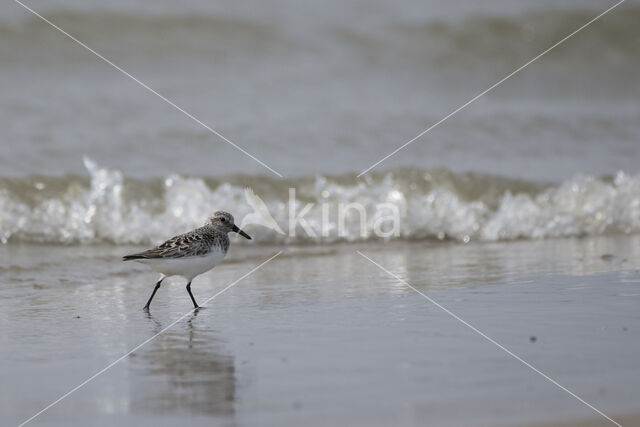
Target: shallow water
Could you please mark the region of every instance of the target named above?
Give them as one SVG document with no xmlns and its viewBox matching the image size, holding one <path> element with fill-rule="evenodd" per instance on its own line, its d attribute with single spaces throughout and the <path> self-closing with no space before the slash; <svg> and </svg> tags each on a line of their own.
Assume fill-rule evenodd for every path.
<svg viewBox="0 0 640 427">
<path fill-rule="evenodd" d="M 33 421 L 33 425 L 132 425 L 167 425 L 187 420 L 194 425 L 228 424 L 387 425 L 391 423 L 445 425 L 507 425 L 593 417 L 598 415 L 355 253 L 362 251 L 610 416 L 635 412 L 640 378 L 639 254 L 638 236 L 469 244 L 433 243 L 287 248 L 284 253 L 209 303 L 196 314 L 191 314 Z M 162 329 L 191 309 L 182 281 L 171 280 L 159 290 L 149 316 L 140 309 L 152 289 L 155 276 L 140 265 L 120 262 L 118 256 L 129 248 L 109 246 L 78 247 L 11 245 L 0 247 L 1 255 L 10 262 L 0 272 L 0 347 L 2 386 L 0 409 L 5 424 L 16 425 Z M 193 283 L 194 294 L 201 303 L 282 248 L 234 247 L 227 261 Z"/>
</svg>

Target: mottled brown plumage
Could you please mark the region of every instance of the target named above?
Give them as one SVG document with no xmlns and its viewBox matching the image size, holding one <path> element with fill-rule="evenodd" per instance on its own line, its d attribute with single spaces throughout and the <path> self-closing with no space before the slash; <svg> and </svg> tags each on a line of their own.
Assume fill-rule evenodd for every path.
<svg viewBox="0 0 640 427">
<path fill-rule="evenodd" d="M 219 250 L 226 253 L 229 247 L 229 240 L 227 232 L 222 231 L 211 225 L 207 225 L 191 231 L 174 237 L 155 247 L 139 253 L 128 255 L 122 258 L 126 260 L 164 258 L 179 258 L 193 256 L 203 256 L 207 254 L 212 250 Z"/>
</svg>

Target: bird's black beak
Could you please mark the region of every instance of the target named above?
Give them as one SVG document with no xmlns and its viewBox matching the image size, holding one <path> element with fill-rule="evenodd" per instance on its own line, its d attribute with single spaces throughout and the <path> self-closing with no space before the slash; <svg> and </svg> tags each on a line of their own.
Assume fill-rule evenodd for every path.
<svg viewBox="0 0 640 427">
<path fill-rule="evenodd" d="M 232 230 L 233 231 L 239 234 L 249 240 L 251 240 L 251 237 L 243 231 L 240 229 L 234 224 Z"/>
</svg>

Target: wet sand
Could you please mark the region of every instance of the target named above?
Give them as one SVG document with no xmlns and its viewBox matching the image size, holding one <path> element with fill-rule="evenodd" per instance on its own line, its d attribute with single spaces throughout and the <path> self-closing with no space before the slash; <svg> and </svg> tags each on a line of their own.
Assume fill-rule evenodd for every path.
<svg viewBox="0 0 640 427">
<path fill-rule="evenodd" d="M 226 262 L 193 282 L 195 298 L 202 302 L 281 249 L 283 254 L 236 285 L 31 422 L 31 426 L 110 425 L 158 426 L 185 423 L 192 425 L 566 425 L 609 425 L 608 421 L 358 255 L 359 249 L 608 415 L 627 425 L 638 424 L 637 404 L 640 387 L 640 236 L 610 236 L 594 238 L 468 244 L 431 242 L 295 247 L 233 247 Z M 140 309 L 151 292 L 156 276 L 141 265 L 119 262 L 119 256 L 137 248 L 112 246 L 1 245 L 0 249 L 0 409 L 3 425 L 17 425 L 191 309 L 182 279 L 172 279 L 160 289 L 149 315 Z"/>
<path fill-rule="evenodd" d="M 531 427 L 598 427 L 608 424 L 600 417 L 593 418 L 567 421 L 556 421 L 543 424 L 539 424 L 528 426 Z M 640 413 L 634 413 L 632 414 L 627 414 L 619 416 L 616 416 L 616 422 L 624 426 L 635 426 L 640 425 Z M 610 425 L 615 425 L 611 423 Z"/>
</svg>

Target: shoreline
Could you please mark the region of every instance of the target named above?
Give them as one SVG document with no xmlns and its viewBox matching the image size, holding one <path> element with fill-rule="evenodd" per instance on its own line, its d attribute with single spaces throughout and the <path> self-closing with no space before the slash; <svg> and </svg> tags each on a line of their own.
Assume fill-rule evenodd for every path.
<svg viewBox="0 0 640 427">
<path fill-rule="evenodd" d="M 588 408 L 356 253 L 361 251 L 608 415 L 620 414 L 633 425 L 640 372 L 640 321 L 636 315 L 640 294 L 640 236 L 606 236 L 595 238 L 465 244 L 404 243 L 285 248 L 285 253 L 216 298 L 195 315 L 187 317 L 39 418 L 46 425 L 87 424 L 106 426 L 118 422 L 151 425 L 188 418 L 193 425 L 227 424 L 254 425 L 306 424 L 413 425 L 508 425 L 545 426 L 602 425 Z M 4 380 L 0 410 L 10 423 L 19 423 L 86 378 L 158 332 L 192 308 L 183 280 L 170 277 L 159 291 L 149 316 L 141 310 L 157 277 L 144 266 L 120 262 L 118 257 L 131 247 L 108 246 L 58 247 L 32 245 L 0 246 L 0 256 L 9 261 L 0 274 L 0 375 Z M 232 246 L 229 260 L 193 281 L 193 292 L 199 301 L 216 294 L 274 253 L 277 248 Z"/>
</svg>

